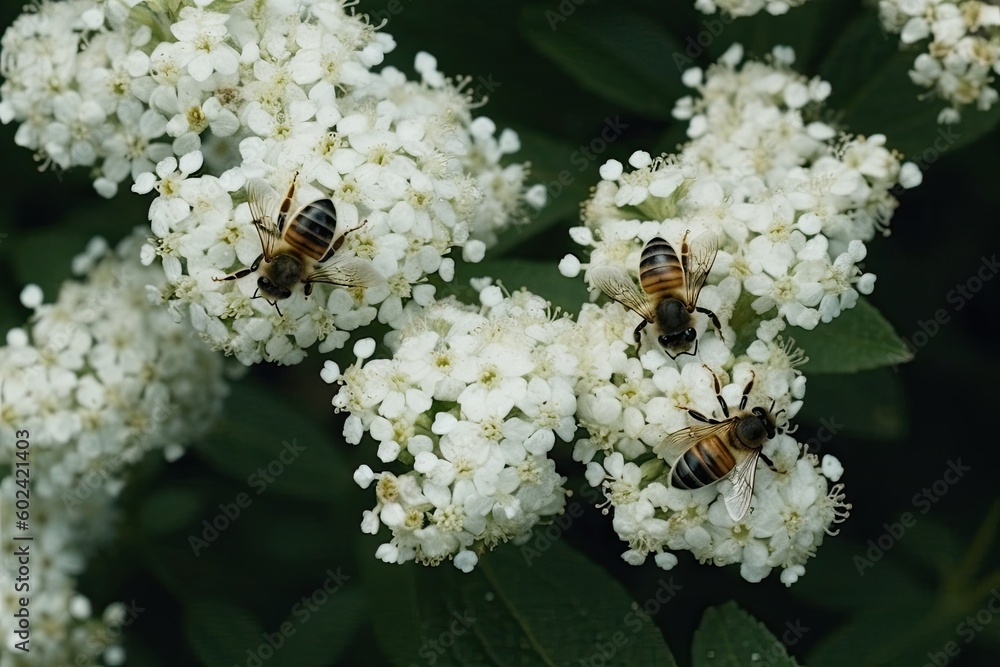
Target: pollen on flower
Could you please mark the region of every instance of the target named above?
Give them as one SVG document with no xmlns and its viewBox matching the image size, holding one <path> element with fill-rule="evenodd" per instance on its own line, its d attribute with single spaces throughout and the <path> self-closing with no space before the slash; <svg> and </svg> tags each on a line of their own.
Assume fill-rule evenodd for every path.
<svg viewBox="0 0 1000 667">
<path fill-rule="evenodd" d="M 388 473 L 383 473 L 379 478 L 376 487 L 376 495 L 380 503 L 386 503 L 395 502 L 399 499 L 398 487 L 396 483 L 396 477 Z M 345 380 L 347 379 L 345 373 Z"/>
</svg>

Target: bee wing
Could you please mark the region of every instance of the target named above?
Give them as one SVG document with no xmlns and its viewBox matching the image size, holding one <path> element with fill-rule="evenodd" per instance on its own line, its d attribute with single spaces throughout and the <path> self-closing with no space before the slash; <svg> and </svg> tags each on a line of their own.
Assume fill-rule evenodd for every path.
<svg viewBox="0 0 1000 667">
<path fill-rule="evenodd" d="M 369 261 L 356 257 L 348 257 L 342 258 L 337 254 L 327 262 L 316 266 L 312 273 L 303 278 L 303 282 L 319 282 L 348 287 L 370 287 L 385 282 L 384 278 Z"/>
<path fill-rule="evenodd" d="M 682 258 L 685 274 L 685 304 L 690 312 L 696 306 L 699 294 L 715 261 L 718 251 L 718 240 L 714 232 L 707 231 L 698 236 L 689 244 L 683 242 Z"/>
<path fill-rule="evenodd" d="M 740 450 L 738 455 L 736 451 L 732 452 L 738 457 L 745 456 L 742 460 L 738 461 L 729 476 L 731 487 L 724 495 L 724 501 L 731 518 L 735 521 L 740 521 L 746 514 L 751 502 L 757 463 L 762 449 Z"/>
<path fill-rule="evenodd" d="M 662 442 L 653 449 L 656 454 L 672 465 L 689 449 L 705 438 L 733 429 L 736 419 L 730 419 L 719 423 L 693 425 L 668 434 Z"/>
<path fill-rule="evenodd" d="M 271 218 L 269 211 L 273 210 L 274 194 L 265 181 L 253 180 L 247 185 L 247 201 L 254 224 L 258 232 L 266 262 L 270 262 L 276 242 L 281 238 L 281 232 Z"/>
<path fill-rule="evenodd" d="M 625 306 L 641 316 L 649 322 L 653 322 L 655 317 L 648 299 L 639 291 L 631 277 L 624 270 L 612 266 L 602 265 L 590 268 L 587 275 L 592 285 L 596 286 L 609 297 Z"/>
</svg>

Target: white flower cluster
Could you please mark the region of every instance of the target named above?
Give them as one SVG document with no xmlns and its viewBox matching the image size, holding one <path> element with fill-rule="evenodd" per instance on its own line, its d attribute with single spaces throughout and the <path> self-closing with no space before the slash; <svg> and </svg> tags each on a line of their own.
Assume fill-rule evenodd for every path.
<svg viewBox="0 0 1000 667">
<path fill-rule="evenodd" d="M 695 0 L 695 8 L 704 13 L 711 14 L 721 10 L 735 17 L 743 17 L 755 15 L 762 10 L 766 10 L 769 14 L 776 15 L 786 14 L 791 8 L 804 4 L 807 0 Z"/>
<path fill-rule="evenodd" d="M 375 534 L 385 524 L 393 536 L 376 551 L 379 559 L 399 563 L 414 560 L 433 566 L 450 557 L 461 570 L 471 571 L 482 552 L 508 540 L 524 541 L 533 527 L 563 510 L 566 492 L 548 454 L 558 440 L 573 441 L 579 426 L 587 431 L 574 447 L 573 458 L 587 465 L 587 478 L 595 486 L 602 486 L 615 512 L 614 529 L 630 545 L 624 560 L 637 566 L 651 553 L 660 567 L 670 568 L 678 561 L 671 551 L 690 550 L 702 561 L 722 565 L 740 562 L 744 578 L 756 582 L 778 567 L 786 584 L 794 583 L 832 525 L 847 515 L 840 487 L 827 484 L 842 473 L 838 460 L 827 455 L 820 473 L 818 461 L 785 433 L 768 441 L 763 450 L 774 470 L 760 465 L 750 514 L 734 522 L 716 486 L 692 492 L 669 487 L 670 461 L 661 449 L 666 436 L 690 425 L 688 410 L 722 419 L 712 376 L 728 377 L 720 393 L 735 412 L 751 379 L 747 408 L 762 407 L 782 426 L 800 409 L 806 380 L 796 368 L 804 357 L 792 344 L 757 341 L 738 359 L 717 339 L 706 341 L 698 357 L 686 356 L 675 362 L 656 349 L 635 358 L 629 349 L 634 323 L 620 306 L 585 304 L 577 320 L 550 317 L 548 303 L 523 291 L 505 299 L 497 286 L 482 289 L 480 310 L 447 300 L 415 312 L 404 328 L 387 336 L 392 359 L 373 359 L 375 342 L 367 339 L 354 346 L 358 361 L 343 372 L 329 361 L 322 378 L 343 384 L 332 401 L 336 409 L 350 411 L 343 434 L 350 443 L 359 443 L 367 431 L 378 444 L 378 458 L 395 466 L 377 473 L 363 464 L 354 477 L 363 488 L 375 482 L 377 505 L 363 515 L 362 530 Z"/>
<path fill-rule="evenodd" d="M 409 298 L 426 305 L 434 296 L 433 276 L 448 282 L 455 272 L 449 249 L 462 245 L 465 260 L 479 261 L 500 230 L 522 217 L 525 205 L 541 206 L 545 189 L 525 187 L 526 165 L 501 166 L 501 159 L 520 148 L 516 133 L 498 130 L 487 117 L 473 118 L 467 80 L 455 82 L 438 73 L 434 58 L 421 52 L 415 59 L 421 82 L 412 82 L 396 69 L 372 70 L 394 46 L 392 38 L 346 10 L 342 0 L 284 0 L 228 2 L 223 13 L 187 0 L 165 9 L 160 2 L 81 2 L 46 4 L 16 21 L 4 38 L 4 82 L 0 119 L 21 121 L 18 141 L 63 166 L 100 163 L 99 190 L 108 195 L 131 173 L 136 193 L 158 192 L 149 213 L 154 240 L 142 250 L 145 263 L 161 258 L 169 281 L 162 294 L 175 311 L 185 311 L 204 339 L 247 364 L 265 360 L 296 364 L 317 341 L 322 352 L 345 345 L 349 332 L 374 320 L 395 323 Z M 253 264 L 266 245 L 253 221 L 270 218 L 275 256 L 285 255 L 277 226 L 279 206 L 294 179 L 299 185 L 284 230 L 293 226 L 297 208 L 312 201 L 331 199 L 335 213 L 336 259 L 369 263 L 381 280 L 333 280 L 334 289 L 320 279 L 308 300 L 300 283 L 316 272 L 324 239 L 315 242 L 287 297 L 253 299 L 271 257 L 252 276 L 225 283 L 216 280 Z M 250 190 L 266 194 L 251 214 Z"/>
<path fill-rule="evenodd" d="M 74 592 L 74 580 L 94 545 L 110 537 L 113 520 L 112 501 L 123 486 L 128 468 L 147 452 L 160 449 L 169 460 L 182 455 L 184 443 L 209 426 L 220 409 L 225 390 L 220 357 L 210 352 L 189 328 L 175 323 L 164 309 L 147 301 L 147 285 L 164 283 L 163 270 L 140 266 L 137 255 L 143 236 L 132 235 L 105 257 L 105 243 L 96 239 L 73 267 L 87 276 L 83 282 L 65 282 L 55 303 L 42 305 L 41 289 L 28 285 L 21 294 L 23 304 L 35 311 L 27 327 L 8 330 L 0 357 L 0 465 L 9 473 L 2 482 L 4 526 L 14 526 L 15 492 L 29 487 L 28 535 L 32 535 L 31 662 L 7 662 L 20 653 L 8 642 L 2 664 L 70 664 L 80 655 L 95 657 L 103 652 L 108 665 L 120 662 L 121 651 L 104 626 L 122 622 L 122 605 L 111 605 L 102 619 L 91 619 L 89 601 Z M 20 542 L 5 540 L 1 574 L 13 580 L 19 566 L 13 552 Z M 4 610 L 17 609 L 13 586 L 3 586 Z M 27 449 L 15 446 L 18 440 L 27 440 Z"/>
<path fill-rule="evenodd" d="M 939 123 L 955 123 L 959 121 L 962 107 L 973 104 L 980 110 L 988 110 L 998 101 L 998 92 L 992 84 L 996 73 L 1000 73 L 1000 8 L 995 3 L 975 0 L 879 0 L 880 21 L 887 31 L 900 34 L 901 45 L 908 46 L 926 41 L 926 51 L 916 57 L 910 76 L 913 82 L 931 90 L 950 105 L 941 112 L 938 118 Z"/>
<path fill-rule="evenodd" d="M 634 323 L 618 305 L 586 305 L 578 318 L 579 328 L 590 335 L 578 337 L 581 381 L 578 387 L 578 421 L 589 434 L 577 442 L 573 458 L 587 465 L 587 478 L 593 486 L 602 486 L 613 514 L 613 528 L 630 547 L 623 555 L 624 561 L 638 566 L 652 553 L 657 565 L 668 570 L 678 563 L 674 551 L 689 550 L 702 562 L 721 566 L 740 562 L 742 577 L 755 583 L 777 568 L 781 568 L 781 580 L 788 586 L 804 573 L 804 564 L 814 553 L 832 524 L 843 519 L 849 506 L 844 504 L 840 486 L 830 487 L 827 477 L 836 482 L 842 471 L 835 457 L 825 456 L 821 473 L 816 455 L 803 453 L 802 445 L 783 432 L 764 443 L 763 453 L 775 467 L 758 462 L 750 512 L 734 522 L 721 494 L 729 480 L 691 491 L 670 486 L 672 459 L 662 448 L 666 437 L 696 423 L 687 410 L 720 420 L 724 418 L 716 394 L 713 375 L 722 381 L 721 395 L 734 416 L 749 382 L 753 381 L 746 408 L 763 407 L 782 428 L 800 409 L 805 390 L 805 378 L 795 367 L 803 361 L 802 352 L 789 343 L 755 341 L 744 355 L 734 359 L 718 339 L 707 340 L 696 355 L 679 356 L 676 364 L 660 351 L 652 349 L 638 358 L 628 354 Z"/>
<path fill-rule="evenodd" d="M 396 462 L 396 471 L 373 472 L 368 465 L 360 466 L 354 478 L 363 488 L 376 481 L 377 506 L 365 513 L 361 529 L 374 535 L 384 524 L 393 537 L 378 548 L 377 557 L 387 562 L 401 563 L 412 560 L 433 565 L 450 558 L 463 572 L 472 570 L 480 554 L 502 542 L 527 540 L 533 527 L 562 512 L 567 492 L 549 454 L 557 438 L 569 442 L 576 433 L 576 359 L 572 347 L 573 320 L 550 317 L 548 302 L 522 291 L 504 299 L 498 286 L 482 289 L 480 310 L 447 299 L 415 313 L 402 330 L 388 336 L 393 358 L 363 361 L 374 352 L 374 342 L 367 338 L 354 347 L 359 360 L 342 373 L 329 361 L 322 377 L 343 383 L 333 402 L 336 408 L 351 411 L 345 426 L 345 438 L 356 445 L 367 430 L 378 443 L 378 458 L 386 464 Z"/>
<path fill-rule="evenodd" d="M 36 152 L 36 158 L 61 169 L 77 166 L 92 167 L 96 191 L 109 198 L 114 195 L 121 181 L 152 169 L 155 163 L 171 154 L 172 148 L 165 134 L 166 117 L 142 105 L 135 79 L 148 68 L 148 59 L 141 50 L 152 37 L 148 26 L 130 31 L 109 29 L 98 0 L 68 0 L 64 2 L 45 2 L 34 5 L 6 31 L 0 43 L 0 71 L 5 79 L 0 89 L 0 122 L 19 121 L 15 143 Z"/>
<path fill-rule="evenodd" d="M 4 645 L 0 649 L 0 665 L 22 667 L 46 667 L 72 664 L 82 656 L 95 665 L 100 657 L 106 665 L 122 665 L 125 655 L 120 643 L 122 625 L 127 619 L 125 605 L 117 602 L 109 604 L 100 615 L 93 617 L 91 601 L 76 590 L 76 577 L 84 568 L 87 557 L 95 545 L 111 533 L 115 514 L 110 502 L 111 498 L 104 489 L 98 489 L 77 507 L 78 512 L 70 516 L 61 498 L 50 496 L 31 496 L 28 532 L 15 531 L 15 536 L 32 536 L 32 540 L 16 541 L 7 536 L 0 548 L 0 575 L 3 616 Z M 18 511 L 15 507 L 16 492 L 24 490 L 15 476 L 5 476 L 0 483 L 0 492 L 5 500 L 0 505 L 0 518 L 8 530 L 16 525 Z M 29 589 L 17 588 L 15 584 L 25 585 L 23 576 L 18 582 L 18 548 L 27 548 L 30 567 Z M 28 635 L 16 635 L 19 619 L 14 616 L 23 606 L 19 600 L 25 596 L 29 599 Z M 26 640 L 27 653 L 16 645 Z"/>
<path fill-rule="evenodd" d="M 584 209 L 583 226 L 570 231 L 574 240 L 592 251 L 588 266 L 612 264 L 636 277 L 643 245 L 653 237 L 662 237 L 678 248 L 686 232 L 690 241 L 705 233 L 716 236 L 720 249 L 699 304 L 718 315 L 728 347 L 733 347 L 738 333 L 729 328 L 742 294 L 762 321 L 758 336 L 769 342 L 787 323 L 812 330 L 819 322 L 829 322 L 874 288 L 875 276 L 859 268 L 867 253 L 864 243 L 886 227 L 897 202 L 892 192 L 897 183 L 909 188 L 920 182 L 919 170 L 885 147 L 885 136 L 837 138 L 836 129 L 810 117 L 830 92 L 830 85 L 818 79 L 809 80 L 788 68 L 793 57 L 788 49 L 776 49 L 771 63 L 749 62 L 739 67 L 743 51 L 736 45 L 706 72 L 694 68 L 684 73 L 685 82 L 700 94 L 679 100 L 674 116 L 689 121 L 689 141 L 678 155 L 654 158 L 639 151 L 628 160 L 634 171 L 627 172 L 615 159 L 601 167 L 602 178 Z M 565 276 L 577 275 L 581 264 L 570 256 L 561 265 Z"/>
<path fill-rule="evenodd" d="M 629 546 L 623 558 L 638 565 L 651 553 L 659 566 L 670 569 L 676 562 L 675 550 L 689 550 L 701 561 L 722 565 L 740 562 L 743 578 L 757 582 L 777 567 L 785 584 L 794 583 L 832 525 L 846 517 L 839 462 L 829 455 L 821 462 L 788 434 L 805 393 L 805 378 L 797 369 L 805 355 L 778 334 L 789 324 L 810 329 L 832 320 L 872 289 L 875 277 L 861 270 L 866 241 L 885 229 L 896 206 L 893 187 L 919 184 L 920 171 L 885 147 L 885 137 L 838 137 L 835 129 L 814 117 L 831 90 L 826 82 L 797 75 L 789 67 L 793 57 L 788 49 L 777 48 L 769 62 L 742 64 L 742 51 L 736 46 L 708 71 L 690 69 L 683 77 L 700 95 L 679 100 L 674 115 L 689 122 L 689 141 L 678 154 L 655 159 L 640 151 L 630 157 L 631 172 L 612 159 L 601 168 L 602 179 L 582 211 L 584 225 L 571 230 L 572 239 L 591 251 L 586 263 L 568 255 L 559 267 L 570 278 L 587 269 L 586 278 L 608 290 L 610 270 L 635 285 L 608 292 L 617 302 L 583 307 L 577 325 L 591 334 L 579 344 L 578 424 L 589 433 L 577 442 L 573 458 L 587 464 L 590 483 L 602 486 L 614 512 L 614 528 Z M 731 479 L 689 492 L 670 484 L 679 451 L 668 443 L 698 444 L 697 415 L 724 420 L 713 378 L 732 417 L 755 418 L 744 409 L 759 408 L 774 421 L 778 432 L 764 443 L 748 512 L 739 517 L 727 505 Z M 698 344 L 672 357 L 661 346 L 660 314 L 639 287 L 640 256 L 646 243 L 659 236 L 680 253 L 685 236 L 695 257 L 703 248 L 719 247 L 714 263 L 680 258 L 686 281 L 698 267 L 713 266 L 694 304 L 718 316 L 719 332 L 705 314 L 692 313 Z M 637 350 L 633 338 L 644 300 L 653 315 Z"/>
</svg>

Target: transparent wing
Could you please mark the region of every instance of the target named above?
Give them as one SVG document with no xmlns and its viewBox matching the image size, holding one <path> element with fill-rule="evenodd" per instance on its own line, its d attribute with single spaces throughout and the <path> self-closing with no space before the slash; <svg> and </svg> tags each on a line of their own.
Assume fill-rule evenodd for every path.
<svg viewBox="0 0 1000 667">
<path fill-rule="evenodd" d="M 303 282 L 316 282 L 325 283 L 347 287 L 370 287 L 385 282 L 384 278 L 369 261 L 356 257 L 350 257 L 342 258 L 337 254 L 327 262 L 316 266 L 312 273 L 303 278 Z"/>
<path fill-rule="evenodd" d="M 680 456 L 700 441 L 706 438 L 726 431 L 733 428 L 735 424 L 736 419 L 731 419 L 715 424 L 698 424 L 681 429 L 667 435 L 661 443 L 653 448 L 655 453 L 673 466 Z"/>
<path fill-rule="evenodd" d="M 685 273 L 685 305 L 690 312 L 696 305 L 699 294 L 715 261 L 718 251 L 718 240 L 714 232 L 706 231 L 694 239 L 689 245 L 685 243 L 686 248 L 682 249 L 683 261 Z"/>
<path fill-rule="evenodd" d="M 265 259 L 270 262 L 276 242 L 281 238 L 281 233 L 271 218 L 270 213 L 273 209 L 275 195 L 267 183 L 259 180 L 252 180 L 247 187 L 247 201 L 253 221 L 259 235 Z"/>
<path fill-rule="evenodd" d="M 590 268 L 586 276 L 592 285 L 596 286 L 609 297 L 625 306 L 641 316 L 649 322 L 653 322 L 655 318 L 648 300 L 638 289 L 634 281 L 626 272 L 619 268 L 605 265 Z"/>
<path fill-rule="evenodd" d="M 739 450 L 737 457 L 746 456 L 743 460 L 738 462 L 730 474 L 729 479 L 732 487 L 724 493 L 724 501 L 731 518 L 735 521 L 740 521 L 746 514 L 751 502 L 757 464 L 761 451 L 760 448 L 751 450 Z"/>
</svg>

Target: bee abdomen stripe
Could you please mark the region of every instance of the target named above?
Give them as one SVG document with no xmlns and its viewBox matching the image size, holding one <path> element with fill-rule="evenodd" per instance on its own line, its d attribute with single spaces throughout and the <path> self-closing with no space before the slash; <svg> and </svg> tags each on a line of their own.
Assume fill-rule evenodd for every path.
<svg viewBox="0 0 1000 667">
<path fill-rule="evenodd" d="M 727 447 L 717 437 L 709 437 L 688 450 L 679 458 L 671 476 L 671 482 L 674 487 L 685 489 L 695 489 L 703 487 L 718 481 L 727 475 L 735 466 L 735 460 Z"/>
<path fill-rule="evenodd" d="M 683 287 L 684 281 L 684 272 L 682 263 L 671 245 L 661 238 L 657 237 L 648 242 L 641 255 L 639 270 L 640 281 L 644 290 L 649 294 L 673 290 Z"/>
<path fill-rule="evenodd" d="M 684 286 L 684 273 L 679 267 L 665 266 L 657 266 L 644 270 L 640 267 L 640 282 L 645 292 L 649 294 L 654 294 L 663 291 L 673 290 Z"/>
<path fill-rule="evenodd" d="M 285 240 L 310 257 L 318 261 L 325 259 L 334 241 L 336 222 L 336 214 L 331 200 L 320 200 L 307 205 L 298 213 L 285 233 Z"/>
</svg>

